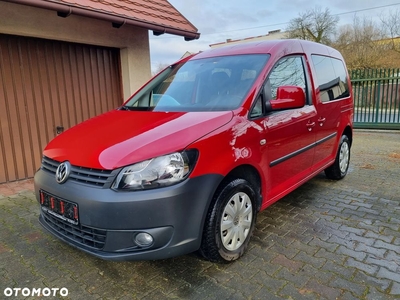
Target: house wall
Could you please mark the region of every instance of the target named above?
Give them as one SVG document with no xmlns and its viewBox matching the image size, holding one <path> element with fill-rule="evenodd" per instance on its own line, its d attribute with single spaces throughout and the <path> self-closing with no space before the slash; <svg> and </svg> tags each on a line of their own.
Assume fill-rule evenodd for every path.
<svg viewBox="0 0 400 300">
<path fill-rule="evenodd" d="M 141 86 L 151 77 L 149 44 L 148 35 L 148 30 L 141 28 L 128 25 L 124 25 L 119 28 L 114 28 L 110 22 L 73 15 L 63 18 L 57 16 L 57 12 L 8 2 L 0 1 L 0 33 L 42 38 L 47 39 L 119 48 L 121 57 L 121 70 L 123 89 L 123 98 L 126 99 L 136 90 Z"/>
</svg>

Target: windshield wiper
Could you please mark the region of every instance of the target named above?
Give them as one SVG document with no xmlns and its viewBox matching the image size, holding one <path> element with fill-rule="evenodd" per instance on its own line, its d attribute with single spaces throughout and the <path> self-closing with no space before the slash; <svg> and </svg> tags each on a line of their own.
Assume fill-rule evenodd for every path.
<svg viewBox="0 0 400 300">
<path fill-rule="evenodd" d="M 147 107 L 135 106 L 122 106 L 118 108 L 118 110 L 133 111 L 151 111 L 155 108 L 153 107 L 149 107 L 145 106 Z"/>
</svg>

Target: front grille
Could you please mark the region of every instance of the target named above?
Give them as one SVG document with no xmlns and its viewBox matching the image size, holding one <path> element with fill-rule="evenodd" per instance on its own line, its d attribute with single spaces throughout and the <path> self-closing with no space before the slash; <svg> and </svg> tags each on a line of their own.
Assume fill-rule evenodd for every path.
<svg viewBox="0 0 400 300">
<path fill-rule="evenodd" d="M 84 246 L 92 248 L 98 250 L 102 250 L 105 244 L 107 231 L 103 230 L 80 225 L 73 225 L 54 216 L 44 212 L 42 214 L 45 222 L 55 231 L 59 234 Z"/>
<path fill-rule="evenodd" d="M 87 168 L 71 165 L 71 172 L 68 180 L 73 180 L 80 183 L 93 186 L 105 188 L 109 188 L 120 169 L 112 170 L 107 170 Z M 45 171 L 55 174 L 60 162 L 51 159 L 45 156 L 43 156 L 41 169 Z"/>
</svg>

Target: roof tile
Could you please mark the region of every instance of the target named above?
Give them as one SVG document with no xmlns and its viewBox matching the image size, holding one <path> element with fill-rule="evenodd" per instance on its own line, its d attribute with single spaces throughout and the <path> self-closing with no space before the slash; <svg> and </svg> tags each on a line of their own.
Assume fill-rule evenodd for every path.
<svg viewBox="0 0 400 300">
<path fill-rule="evenodd" d="M 185 31 L 192 33 L 197 33 L 197 28 L 192 24 L 166 0 L 41 0 L 49 2 L 64 4 L 73 7 L 82 8 L 88 10 L 102 13 L 119 17 L 153 24 L 174 29 Z"/>
</svg>

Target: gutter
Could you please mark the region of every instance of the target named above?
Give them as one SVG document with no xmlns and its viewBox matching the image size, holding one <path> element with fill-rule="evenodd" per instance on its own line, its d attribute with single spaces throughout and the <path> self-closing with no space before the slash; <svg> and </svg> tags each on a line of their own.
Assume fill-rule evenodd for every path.
<svg viewBox="0 0 400 300">
<path fill-rule="evenodd" d="M 6 1 L 19 4 L 57 11 L 57 15 L 65 18 L 72 14 L 90 18 L 93 18 L 108 21 L 112 23 L 113 27 L 118 28 L 126 24 L 144 28 L 152 30 L 154 35 L 160 35 L 166 33 L 181 36 L 187 41 L 199 39 L 200 33 L 177 29 L 154 24 L 149 22 L 116 16 L 106 12 L 99 12 L 66 4 L 62 4 L 40 0 L 6 0 Z"/>
</svg>

